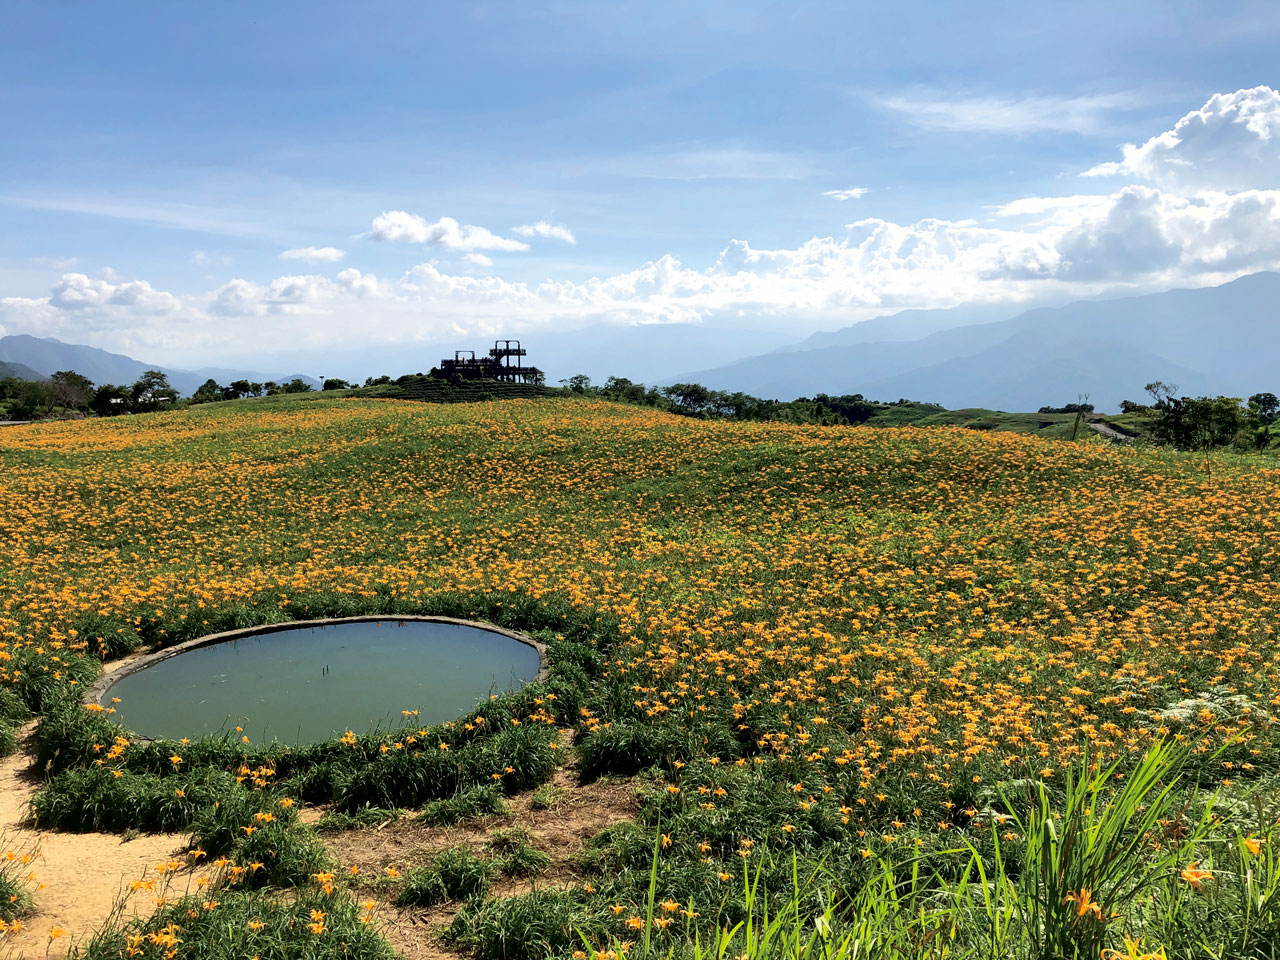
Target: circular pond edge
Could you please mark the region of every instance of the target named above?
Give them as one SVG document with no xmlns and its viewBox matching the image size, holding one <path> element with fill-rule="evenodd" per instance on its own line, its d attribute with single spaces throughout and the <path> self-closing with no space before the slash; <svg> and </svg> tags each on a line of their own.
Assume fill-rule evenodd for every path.
<svg viewBox="0 0 1280 960">
<path fill-rule="evenodd" d="M 546 679 L 549 669 L 545 644 L 527 635 L 492 624 L 443 616 L 424 616 L 398 615 L 388 616 L 365 615 L 351 617 L 290 621 L 239 629 L 200 637 L 138 656 L 122 663 L 115 669 L 104 673 L 88 690 L 85 702 L 100 705 L 112 687 L 121 680 L 170 658 L 195 649 L 240 639 L 283 631 L 363 622 L 374 623 L 422 622 L 451 624 L 483 630 L 501 635 L 531 647 L 537 652 L 539 660 L 538 673 L 526 683 L 535 683 Z"/>
</svg>

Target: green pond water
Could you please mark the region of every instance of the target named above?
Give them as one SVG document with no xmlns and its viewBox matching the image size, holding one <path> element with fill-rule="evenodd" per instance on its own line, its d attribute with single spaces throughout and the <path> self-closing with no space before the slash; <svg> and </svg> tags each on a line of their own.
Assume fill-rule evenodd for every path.
<svg viewBox="0 0 1280 960">
<path fill-rule="evenodd" d="M 534 647 L 489 630 L 459 624 L 388 620 L 286 629 L 192 649 L 123 678 L 108 689 L 103 702 L 119 696 L 115 717 L 135 733 L 154 738 L 192 738 L 242 727 L 254 743 L 274 739 L 293 744 L 317 742 L 344 733 L 433 724 L 454 719 L 491 695 L 520 687 L 536 676 L 540 660 Z M 406 721 L 401 710 L 419 710 L 417 718 Z"/>
</svg>

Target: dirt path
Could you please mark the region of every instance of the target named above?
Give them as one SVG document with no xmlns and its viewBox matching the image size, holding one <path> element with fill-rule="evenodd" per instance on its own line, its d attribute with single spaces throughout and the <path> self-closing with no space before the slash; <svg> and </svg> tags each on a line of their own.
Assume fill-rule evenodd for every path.
<svg viewBox="0 0 1280 960">
<path fill-rule="evenodd" d="M 575 859 L 590 838 L 609 826 L 634 818 L 640 809 L 635 784 L 624 781 L 601 781 L 581 786 L 571 768 L 560 768 L 549 783 L 558 799 L 551 809 L 533 809 L 531 792 L 509 798 L 507 813 L 444 827 L 427 827 L 407 817 L 373 828 L 323 834 L 324 842 L 347 871 L 354 865 L 366 877 L 383 876 L 389 867 L 404 873 L 413 867 L 427 865 L 434 854 L 454 845 L 465 845 L 482 854 L 494 830 L 514 828 L 526 829 L 534 846 L 552 856 L 552 864 L 535 879 L 495 882 L 491 896 L 523 895 L 535 885 L 544 888 L 567 885 L 580 879 Z M 458 960 L 458 956 L 441 942 L 438 931 L 454 917 L 461 905 L 452 902 L 425 909 L 396 907 L 382 895 L 365 892 L 356 898 L 372 897 L 377 904 L 374 913 L 383 924 L 382 933 L 409 960 Z"/>
<path fill-rule="evenodd" d="M 24 919 L 24 929 L 17 934 L 5 934 L 0 940 L 0 956 L 17 958 L 60 957 L 74 942 L 95 930 L 106 920 L 118 898 L 129 891 L 129 885 L 184 845 L 186 837 L 174 834 L 144 835 L 125 843 L 119 835 L 94 833 L 80 834 L 33 830 L 26 821 L 27 805 L 40 781 L 26 746 L 33 724 L 22 730 L 20 751 L 0 761 L 0 851 L 33 855 L 29 869 L 43 887 L 34 893 L 36 913 Z M 138 903 L 127 902 L 126 909 L 150 910 L 154 905 L 150 894 L 140 893 Z M 66 932 L 51 943 L 50 931 L 56 927 Z"/>
<path fill-rule="evenodd" d="M 1132 443 L 1133 437 L 1116 429 L 1109 424 L 1101 421 L 1086 421 L 1085 422 L 1089 428 L 1110 439 L 1116 442 L 1125 444 Z"/>
</svg>

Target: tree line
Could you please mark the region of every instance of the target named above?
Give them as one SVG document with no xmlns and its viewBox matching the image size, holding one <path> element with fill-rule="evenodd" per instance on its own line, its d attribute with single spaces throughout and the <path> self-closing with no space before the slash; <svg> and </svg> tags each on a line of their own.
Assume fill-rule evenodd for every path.
<svg viewBox="0 0 1280 960">
<path fill-rule="evenodd" d="M 90 379 L 72 370 L 57 371 L 45 380 L 24 380 L 10 377 L 0 381 L 0 401 L 5 401 L 9 416 L 18 419 L 32 419 L 43 416 L 51 416 L 58 411 L 73 413 L 92 413 L 103 416 L 125 413 L 148 412 L 172 406 L 180 398 L 162 371 L 147 370 L 131 385 L 106 384 L 98 386 Z"/>
<path fill-rule="evenodd" d="M 1155 381 L 1143 387 L 1151 398 L 1150 404 L 1124 400 L 1121 405 L 1122 413 L 1143 415 L 1147 420 L 1153 439 L 1181 450 L 1196 450 L 1229 447 L 1245 450 L 1263 450 L 1271 444 L 1273 436 L 1272 428 L 1280 418 L 1280 398 L 1270 392 L 1255 393 L 1246 399 L 1226 396 L 1178 397 L 1178 385 Z"/>
<path fill-rule="evenodd" d="M 879 410 L 891 406 L 912 405 L 943 410 L 937 404 L 916 404 L 904 398 L 889 404 L 870 401 L 860 394 L 832 396 L 822 393 L 789 401 L 764 399 L 739 391 L 719 391 L 694 383 L 679 383 L 664 387 L 647 387 L 623 377 L 610 376 L 601 386 L 595 386 L 586 374 L 578 374 L 560 382 L 569 393 L 652 407 L 676 414 L 698 418 L 743 421 L 770 421 L 826 425 L 846 425 L 866 422 Z"/>
<path fill-rule="evenodd" d="M 718 391 L 693 382 L 654 387 L 612 375 L 598 387 L 583 373 L 560 381 L 566 393 L 652 407 L 688 417 L 742 421 L 771 421 L 823 425 L 863 424 L 885 408 L 908 405 L 942 412 L 941 405 L 916 403 L 903 399 L 890 403 L 872 401 L 859 394 L 832 396 L 822 393 L 789 401 L 763 399 L 740 391 Z M 1247 398 L 1179 396 L 1177 385 L 1155 381 L 1144 386 L 1151 402 L 1122 401 L 1122 414 L 1140 415 L 1152 440 L 1184 450 L 1232 447 L 1242 450 L 1263 450 L 1272 444 L 1280 417 L 1280 399 L 1272 392 L 1258 392 Z M 132 385 L 98 384 L 72 370 L 63 370 L 43 380 L 0 379 L 0 399 L 12 419 L 33 419 L 61 412 L 113 416 L 171 408 L 183 402 L 163 371 L 147 370 Z M 313 391 L 311 385 L 300 377 L 283 383 L 236 380 L 224 386 L 212 378 L 205 381 L 186 402 L 198 404 Z M 1040 414 L 1093 414 L 1093 404 L 1083 402 L 1041 407 Z M 322 390 L 345 390 L 356 385 L 337 378 L 325 378 Z M 393 382 L 389 376 L 366 378 L 365 387 Z"/>
<path fill-rule="evenodd" d="M 57 371 L 45 380 L 0 379 L 0 400 L 7 409 L 7 417 L 21 420 L 52 416 L 58 412 L 109 416 L 149 412 L 173 407 L 181 402 L 180 393 L 172 387 L 164 371 L 146 370 L 132 385 L 110 384 L 96 385 L 92 380 L 72 370 Z M 312 391 L 312 387 L 299 377 L 282 384 L 270 381 L 261 384 L 240 379 L 225 387 L 210 379 L 198 388 L 189 400 L 192 404 L 259 396 Z"/>
</svg>

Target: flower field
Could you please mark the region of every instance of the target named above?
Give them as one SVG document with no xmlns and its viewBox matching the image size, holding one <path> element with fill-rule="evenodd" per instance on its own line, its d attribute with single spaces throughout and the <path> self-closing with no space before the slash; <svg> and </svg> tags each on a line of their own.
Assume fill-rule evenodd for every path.
<svg viewBox="0 0 1280 960">
<path fill-rule="evenodd" d="M 0 744 L 13 751 L 25 717 L 41 718 L 28 745 L 45 781 L 32 806 L 42 829 L 190 832 L 182 896 L 81 946 L 85 956 L 385 956 L 378 911 L 358 904 L 403 902 L 409 881 L 461 906 L 444 937 L 458 952 L 500 957 L 700 950 L 768 902 L 837 953 L 875 903 L 903 901 L 859 956 L 1204 956 L 1206 930 L 1224 938 L 1215 955 L 1260 957 L 1280 939 L 1280 906 L 1256 885 L 1280 882 L 1270 841 L 1279 809 L 1276 708 L 1280 707 L 1280 470 L 1246 458 L 1192 456 L 952 429 L 857 429 L 700 421 L 571 398 L 453 405 L 285 397 L 106 420 L 49 424 L 0 432 Z M 553 667 L 548 681 L 494 700 L 448 726 L 348 736 L 306 749 L 248 742 L 237 734 L 183 743 L 140 741 L 79 700 L 105 660 L 233 627 L 320 616 L 400 612 L 475 616 L 545 638 Z M 453 873 L 498 876 L 515 854 L 406 865 L 408 878 L 355 876 L 297 816 L 309 804 L 346 816 L 481 804 L 535 789 L 568 764 L 577 779 L 632 778 L 641 812 L 590 842 L 567 876 L 516 896 L 450 893 Z M 1125 861 L 1144 868 L 1126 879 L 1044 868 L 1046 821 L 1106 835 L 1105 809 L 1142 828 Z M 1065 886 L 1035 888 L 1044 916 L 979 907 L 977 866 L 1017 886 L 1034 874 Z M 1160 791 L 1127 794 L 1151 751 L 1166 751 Z M 733 953 L 799 952 L 799 948 L 724 940 Z M 1082 775 L 1097 791 L 1077 810 Z"/>
</svg>

